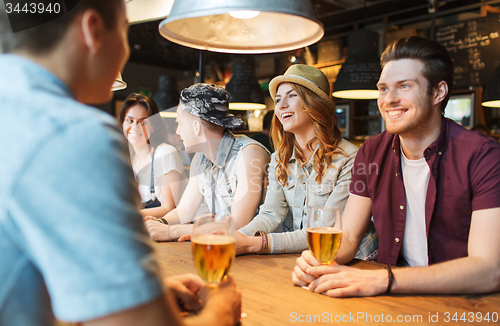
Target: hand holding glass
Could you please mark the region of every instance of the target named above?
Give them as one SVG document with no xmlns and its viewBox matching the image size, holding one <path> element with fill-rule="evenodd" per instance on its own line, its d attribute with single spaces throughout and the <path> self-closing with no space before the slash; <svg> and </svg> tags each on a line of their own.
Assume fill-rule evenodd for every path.
<svg viewBox="0 0 500 326">
<path fill-rule="evenodd" d="M 315 257 L 317 259 L 324 265 L 331 265 L 335 259 L 340 246 L 342 232 L 340 210 L 335 207 L 310 207 L 308 212 L 307 225 L 307 237 L 309 249 Z"/>
<path fill-rule="evenodd" d="M 231 216 L 225 216 L 220 219 L 216 219 L 214 215 L 210 215 L 195 220 L 191 238 L 194 263 L 198 273 L 209 286 L 216 287 L 228 274 L 235 257 L 235 228 L 233 220 Z"/>
</svg>

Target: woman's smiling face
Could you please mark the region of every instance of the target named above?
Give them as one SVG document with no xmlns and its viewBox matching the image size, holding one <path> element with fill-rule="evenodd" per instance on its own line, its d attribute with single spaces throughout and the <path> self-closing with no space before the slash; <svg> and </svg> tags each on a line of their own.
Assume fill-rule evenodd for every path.
<svg viewBox="0 0 500 326">
<path fill-rule="evenodd" d="M 151 127 L 149 121 L 147 121 L 149 115 L 146 109 L 141 105 L 135 105 L 130 107 L 125 116 L 124 121 L 122 125 L 123 132 L 127 140 L 133 145 L 139 144 L 145 141 L 147 142 L 151 133 Z"/>
<path fill-rule="evenodd" d="M 275 107 L 274 111 L 276 116 L 282 124 L 284 130 L 295 134 L 298 132 L 302 133 L 309 128 L 313 128 L 313 122 L 310 116 L 305 111 L 303 108 L 301 99 L 297 93 L 292 87 L 290 83 L 280 83 L 278 87 L 275 98 Z"/>
</svg>

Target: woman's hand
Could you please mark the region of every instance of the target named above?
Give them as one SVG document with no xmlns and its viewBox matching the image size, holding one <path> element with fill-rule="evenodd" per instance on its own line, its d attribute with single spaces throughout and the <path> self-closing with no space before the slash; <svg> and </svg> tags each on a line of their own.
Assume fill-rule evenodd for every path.
<svg viewBox="0 0 500 326">
<path fill-rule="evenodd" d="M 155 220 L 156 222 L 157 218 L 156 217 L 149 215 L 145 216 L 143 216 L 143 221 L 145 222 L 151 220 Z"/>
<path fill-rule="evenodd" d="M 145 221 L 145 225 L 148 232 L 150 236 L 153 240 L 160 241 L 169 241 L 171 240 L 169 236 L 169 226 L 159 222 L 155 219 L 153 220 L 149 220 Z"/>
<path fill-rule="evenodd" d="M 191 239 L 191 233 L 189 233 L 184 235 L 180 237 L 179 236 L 178 242 L 190 241 Z"/>
<path fill-rule="evenodd" d="M 260 235 L 259 237 L 255 236 L 247 236 L 237 231 L 236 234 L 236 240 L 235 244 L 236 248 L 236 255 L 248 254 L 255 253 L 259 253 L 260 250 L 262 245 L 261 239 Z"/>
</svg>

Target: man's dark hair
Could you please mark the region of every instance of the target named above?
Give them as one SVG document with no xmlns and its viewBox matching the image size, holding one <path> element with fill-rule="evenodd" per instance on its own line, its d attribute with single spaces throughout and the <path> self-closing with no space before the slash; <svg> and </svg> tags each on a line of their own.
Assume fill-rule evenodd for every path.
<svg viewBox="0 0 500 326">
<path fill-rule="evenodd" d="M 93 9 L 100 14 L 107 30 L 112 30 L 116 27 L 117 21 L 117 9 L 119 5 L 123 0 L 79 0 L 77 5 L 66 13 L 55 19 L 44 24 L 25 30 L 13 33 L 9 21 L 4 5 L 0 2 L 0 53 L 11 53 L 18 50 L 25 50 L 36 55 L 42 55 L 48 53 L 55 48 L 62 39 L 71 23 L 76 16 L 83 11 L 89 9 Z"/>
<path fill-rule="evenodd" d="M 441 104 L 441 109 L 443 113 L 450 97 L 453 85 L 453 63 L 451 58 L 445 47 L 439 42 L 416 36 L 411 36 L 413 37 L 400 39 L 390 44 L 381 55 L 381 65 L 383 69 L 388 62 L 403 59 L 415 59 L 421 61 L 424 65 L 422 73 L 429 83 L 428 88 L 428 93 L 432 95 L 432 89 L 436 87 L 441 81 L 445 81 L 448 85 L 448 93 Z"/>
</svg>

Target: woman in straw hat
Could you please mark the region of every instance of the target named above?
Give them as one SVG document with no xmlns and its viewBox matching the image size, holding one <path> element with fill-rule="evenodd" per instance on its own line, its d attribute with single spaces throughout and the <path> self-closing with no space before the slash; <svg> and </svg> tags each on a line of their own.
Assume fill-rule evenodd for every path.
<svg viewBox="0 0 500 326">
<path fill-rule="evenodd" d="M 330 96 L 329 82 L 323 72 L 311 66 L 297 64 L 290 67 L 284 74 L 271 80 L 269 90 L 275 104 L 271 135 L 276 151 L 272 156 L 269 168 L 269 184 L 264 204 L 260 207 L 259 214 L 246 226 L 239 230 L 237 241 L 237 254 L 250 253 L 269 254 L 300 252 L 307 248 L 306 230 L 307 210 L 308 206 L 336 206 L 343 212 L 349 193 L 351 170 L 358 148 L 341 137 L 341 132 L 338 127 L 334 104 Z M 358 251 L 357 258 L 364 258 L 374 250 L 378 243 L 376 235 L 370 227 Z M 274 233 L 281 224 L 285 232 Z M 289 211 L 292 217 L 287 217 Z"/>
</svg>

